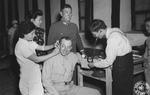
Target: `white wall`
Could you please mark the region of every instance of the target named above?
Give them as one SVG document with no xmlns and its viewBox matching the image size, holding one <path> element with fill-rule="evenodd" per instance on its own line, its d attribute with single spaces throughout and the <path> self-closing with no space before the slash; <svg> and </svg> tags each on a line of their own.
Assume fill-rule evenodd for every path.
<svg viewBox="0 0 150 95">
<path fill-rule="evenodd" d="M 94 5 L 92 6 L 94 6 L 93 10 L 94 8 L 94 12 L 93 16 L 94 14 L 94 19 L 99 18 L 97 19 L 101 19 L 105 21 L 107 26 L 110 27 L 111 27 L 111 6 L 112 8 L 111 3 L 112 0 L 93 0 Z M 131 0 L 120 0 L 120 27 L 124 32 L 129 31 L 131 31 Z"/>
<path fill-rule="evenodd" d="M 120 26 L 121 30 L 125 31 L 123 32 L 131 31 L 131 0 L 120 0 L 121 4 L 120 2 Z"/>
<path fill-rule="evenodd" d="M 93 10 L 94 8 L 94 14 L 93 15 L 94 19 L 101 19 L 105 21 L 107 26 L 110 27 L 111 25 L 111 0 L 93 0 L 93 5 L 94 3 L 93 8 L 94 6 Z"/>
</svg>

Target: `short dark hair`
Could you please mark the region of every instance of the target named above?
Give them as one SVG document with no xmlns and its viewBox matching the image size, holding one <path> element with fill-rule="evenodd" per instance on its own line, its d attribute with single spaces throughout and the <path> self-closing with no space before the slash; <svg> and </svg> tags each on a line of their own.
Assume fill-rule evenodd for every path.
<svg viewBox="0 0 150 95">
<path fill-rule="evenodd" d="M 71 5 L 67 4 L 66 4 L 62 7 L 61 11 L 66 8 L 68 8 L 72 9 Z"/>
<path fill-rule="evenodd" d="M 42 10 L 37 9 L 39 10 L 34 11 L 32 15 L 32 18 L 35 19 L 38 17 L 36 16 L 43 16 L 43 14 Z"/>
<path fill-rule="evenodd" d="M 62 9 L 69 8 L 72 10 L 72 9 L 71 5 L 67 4 L 66 4 L 61 8 L 61 12 L 64 10 Z M 61 14 L 59 12 L 56 17 L 56 22 L 61 20 L 62 18 Z"/>
<path fill-rule="evenodd" d="M 99 19 L 94 19 L 91 24 L 90 27 L 90 31 L 93 32 L 97 32 L 101 29 L 106 29 L 107 27 L 104 21 Z"/>
<path fill-rule="evenodd" d="M 32 22 L 28 22 L 24 21 L 23 22 L 22 21 L 18 27 L 17 32 L 18 30 L 19 36 L 20 38 L 24 38 L 24 35 L 29 33 L 35 29 L 36 29 L 36 27 Z"/>
<path fill-rule="evenodd" d="M 61 43 L 63 39 L 72 41 L 72 39 L 71 38 L 67 36 L 64 36 L 59 39 L 59 43 Z"/>
</svg>

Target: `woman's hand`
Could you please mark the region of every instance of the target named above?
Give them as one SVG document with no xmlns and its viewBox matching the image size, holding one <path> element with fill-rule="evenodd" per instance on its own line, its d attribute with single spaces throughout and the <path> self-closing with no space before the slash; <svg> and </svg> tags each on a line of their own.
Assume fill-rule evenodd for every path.
<svg viewBox="0 0 150 95">
<path fill-rule="evenodd" d="M 57 54 L 61 53 L 59 51 L 59 48 L 55 48 L 53 51 L 53 53 Z"/>
</svg>

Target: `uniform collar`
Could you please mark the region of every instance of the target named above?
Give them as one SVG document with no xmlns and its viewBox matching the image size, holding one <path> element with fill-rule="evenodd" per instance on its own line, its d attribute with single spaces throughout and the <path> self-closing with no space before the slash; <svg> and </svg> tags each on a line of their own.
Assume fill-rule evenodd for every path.
<svg viewBox="0 0 150 95">
<path fill-rule="evenodd" d="M 62 24 L 65 25 L 69 25 L 70 23 L 71 22 L 67 23 L 61 20 Z"/>
</svg>

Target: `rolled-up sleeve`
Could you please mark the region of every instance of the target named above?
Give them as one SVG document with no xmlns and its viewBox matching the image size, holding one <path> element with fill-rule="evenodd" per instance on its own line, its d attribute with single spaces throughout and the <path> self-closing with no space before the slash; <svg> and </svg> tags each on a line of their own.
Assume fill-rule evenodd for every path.
<svg viewBox="0 0 150 95">
<path fill-rule="evenodd" d="M 102 60 L 95 63 L 94 64 L 96 67 L 103 68 L 107 67 L 113 64 L 114 61 L 116 57 L 117 53 L 117 49 L 118 43 L 117 38 L 111 38 L 113 39 L 109 39 L 107 42 L 106 53 L 106 59 L 103 60 L 102 58 Z"/>
</svg>

